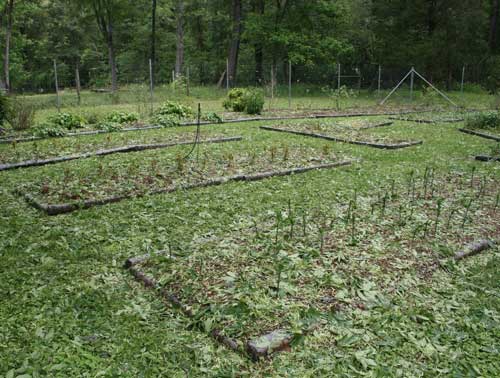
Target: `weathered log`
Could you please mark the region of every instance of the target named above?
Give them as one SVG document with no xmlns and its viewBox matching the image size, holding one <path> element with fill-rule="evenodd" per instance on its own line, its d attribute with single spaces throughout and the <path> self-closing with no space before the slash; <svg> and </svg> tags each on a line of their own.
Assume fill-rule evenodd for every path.
<svg viewBox="0 0 500 378">
<path fill-rule="evenodd" d="M 415 119 L 400 117 L 389 117 L 389 119 L 394 120 L 410 122 L 426 124 L 447 123 L 456 123 L 464 121 L 464 119 L 463 118 L 453 119 L 433 120 L 421 119 Z"/>
<path fill-rule="evenodd" d="M 87 200 L 77 203 L 53 204 L 44 204 L 37 201 L 30 195 L 17 192 L 23 195 L 28 204 L 32 205 L 36 208 L 45 212 L 49 215 L 58 215 L 72 212 L 81 209 L 86 209 L 97 206 L 114 203 L 131 198 L 139 198 L 148 195 L 164 194 L 174 192 L 180 190 L 187 190 L 221 185 L 228 182 L 235 181 L 255 181 L 273 177 L 285 176 L 302 173 L 313 170 L 328 169 L 352 164 L 352 159 L 338 162 L 290 169 L 287 170 L 262 172 L 248 175 L 239 175 L 224 177 L 213 178 L 202 182 L 184 185 L 152 191 L 147 193 L 137 194 L 128 194 L 103 198 L 98 200 Z"/>
<path fill-rule="evenodd" d="M 358 129 L 361 130 L 366 130 L 376 128 L 384 127 L 394 125 L 394 122 L 382 122 L 376 124 L 363 126 Z"/>
<path fill-rule="evenodd" d="M 492 240 L 484 239 L 477 241 L 473 242 L 465 246 L 465 248 L 461 251 L 457 252 L 454 256 L 455 262 L 478 254 L 486 250 L 493 248 L 497 244 Z"/>
<path fill-rule="evenodd" d="M 475 156 L 475 160 L 484 162 L 495 161 L 500 161 L 500 157 L 495 157 L 483 155 L 477 155 L 479 156 Z"/>
<path fill-rule="evenodd" d="M 261 358 L 268 357 L 276 352 L 290 349 L 290 344 L 294 336 L 288 332 L 284 330 L 276 330 L 272 332 L 261 336 L 255 339 L 248 341 L 246 345 L 246 349 L 249 354 L 255 362 Z"/>
<path fill-rule="evenodd" d="M 500 141 L 500 136 L 497 136 L 489 134 L 476 131 L 468 129 L 462 128 L 459 129 L 460 132 L 476 136 L 487 139 L 491 140 Z"/>
<path fill-rule="evenodd" d="M 132 274 L 136 279 L 137 280 L 143 283 L 145 287 L 150 288 L 158 288 L 158 284 L 154 278 L 148 276 L 141 271 L 134 267 L 130 267 L 129 269 Z"/>
<path fill-rule="evenodd" d="M 80 159 L 83 159 L 98 156 L 103 156 L 120 153 L 140 152 L 141 151 L 167 148 L 184 145 L 191 145 L 196 142 L 190 141 L 181 141 L 183 142 L 165 143 L 153 144 L 133 145 L 109 149 L 99 150 L 92 152 L 87 152 L 82 154 L 78 154 L 60 157 L 38 160 L 29 160 L 15 163 L 5 164 L 0 164 L 0 171 L 24 168 L 54 164 Z M 237 136 L 239 137 L 234 137 L 213 139 L 201 140 L 195 143 L 206 144 L 225 143 L 227 142 L 240 141 L 244 138 Z"/>
<path fill-rule="evenodd" d="M 382 149 L 388 149 L 392 150 L 405 148 L 422 144 L 422 141 L 408 142 L 401 143 L 395 144 L 385 144 L 368 142 L 351 140 L 343 138 L 328 136 L 328 135 L 305 132 L 286 129 L 283 129 L 265 126 L 259 127 L 264 130 L 279 132 L 287 133 L 310 137 L 318 138 L 332 141 L 365 146 Z"/>
</svg>

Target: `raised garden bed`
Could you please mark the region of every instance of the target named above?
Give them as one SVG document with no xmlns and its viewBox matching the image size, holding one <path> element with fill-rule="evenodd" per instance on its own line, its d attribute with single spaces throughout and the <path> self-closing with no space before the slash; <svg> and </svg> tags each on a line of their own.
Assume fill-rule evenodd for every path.
<svg viewBox="0 0 500 378">
<path fill-rule="evenodd" d="M 261 126 L 261 129 L 269 131 L 288 133 L 298 135 L 317 138 L 338 142 L 371 147 L 381 149 L 400 149 L 420 145 L 424 142 L 420 141 L 407 142 L 403 141 L 384 143 L 376 141 L 370 141 L 360 140 L 364 136 L 354 135 L 353 139 L 342 137 L 334 136 L 306 131 L 295 130 L 288 128 L 281 128 L 265 126 Z M 358 139 L 354 139 L 355 138 L 360 138 Z"/>
<path fill-rule="evenodd" d="M 126 153 L 143 151 L 156 149 L 160 149 L 184 145 L 193 145 L 194 143 L 205 144 L 224 143 L 228 142 L 241 141 L 243 137 L 231 137 L 229 138 L 206 139 L 196 142 L 192 141 L 185 141 L 170 143 L 144 144 L 138 145 L 131 145 L 109 149 L 100 150 L 67 156 L 64 156 L 47 159 L 36 159 L 14 163 L 0 164 L 0 171 L 24 168 L 54 164 L 93 157 L 110 155 L 120 153 Z"/>
<path fill-rule="evenodd" d="M 487 139 L 491 140 L 500 141 L 500 136 L 493 135 L 486 133 L 474 130 L 467 129 L 463 128 L 460 128 L 459 131 L 460 131 L 467 134 L 476 136 Z"/>
<path fill-rule="evenodd" d="M 391 296 L 410 291 L 416 286 L 428 281 L 435 270 L 496 247 L 495 242 L 500 234 L 498 178 L 494 176 L 479 176 L 473 172 L 456 172 L 440 175 L 430 168 L 423 173 L 410 172 L 406 181 L 397 182 L 393 180 L 381 183 L 366 193 L 343 194 L 332 201 L 325 199 L 322 209 L 312 209 L 302 204 L 286 203 L 253 218 L 253 226 L 245 223 L 227 235 L 200 235 L 185 241 L 169 240 L 167 251 L 129 259 L 125 265 L 139 281 L 156 290 L 174 306 L 190 317 L 198 328 L 233 350 L 248 354 L 253 360 L 269 356 L 278 351 L 291 351 L 293 342 L 303 339 L 312 331 L 329 322 L 336 313 L 344 311 L 369 311 L 375 307 L 390 306 Z M 322 340 L 324 348 L 335 347 L 327 340 Z"/>
<path fill-rule="evenodd" d="M 236 119 L 226 119 L 221 122 L 200 122 L 201 126 L 229 123 L 237 123 L 259 121 L 269 121 L 311 119 L 332 118 L 369 117 L 373 116 L 406 114 L 423 112 L 420 110 L 412 110 L 395 112 L 379 111 L 371 111 L 362 112 L 358 111 L 352 112 L 328 112 L 318 113 L 312 112 L 304 114 L 297 114 L 265 117 L 267 116 L 247 117 Z M 68 133 L 61 137 L 51 137 L 54 138 L 74 137 L 112 133 L 129 132 L 159 129 L 164 127 L 156 125 L 138 125 L 124 128 L 117 131 L 97 130 L 90 130 Z M 0 144 L 4 144 L 30 142 L 50 138 L 29 136 L 19 137 L 0 138 Z M 198 122 L 192 121 L 180 123 L 180 126 L 195 126 Z"/>
<path fill-rule="evenodd" d="M 174 148 L 163 151 L 159 154 L 146 151 L 138 156 L 131 156 L 126 162 L 121 159 L 106 159 L 106 166 L 100 160 L 86 160 L 86 164 L 79 163 L 79 169 L 75 170 L 67 166 L 63 169 L 51 171 L 49 175 L 35 183 L 24 185 L 20 190 L 28 202 L 49 214 L 54 215 L 142 196 L 218 185 L 233 181 L 255 181 L 270 177 L 290 175 L 318 169 L 325 169 L 350 164 L 351 160 L 338 157 L 327 148 L 322 150 L 314 147 L 284 145 L 267 147 L 247 144 L 238 149 L 225 144 L 214 144 L 208 149 L 201 146 L 191 154 L 190 158 L 186 159 L 187 149 Z"/>
</svg>

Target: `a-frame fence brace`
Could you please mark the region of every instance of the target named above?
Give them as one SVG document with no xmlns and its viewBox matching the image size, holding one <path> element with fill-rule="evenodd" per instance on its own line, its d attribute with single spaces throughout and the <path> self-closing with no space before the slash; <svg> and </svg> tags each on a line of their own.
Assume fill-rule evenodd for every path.
<svg viewBox="0 0 500 378">
<path fill-rule="evenodd" d="M 413 90 L 414 75 L 415 76 L 416 75 L 421 79 L 428 85 L 433 89 L 446 100 L 451 104 L 456 107 L 458 107 L 458 105 L 454 102 L 447 96 L 441 91 L 438 89 L 432 84 L 423 76 L 419 73 L 412 67 L 411 69 L 403 78 L 397 85 L 380 103 L 380 105 L 384 105 L 384 104 L 399 88 L 410 76 L 411 80 L 411 85 Z"/>
</svg>

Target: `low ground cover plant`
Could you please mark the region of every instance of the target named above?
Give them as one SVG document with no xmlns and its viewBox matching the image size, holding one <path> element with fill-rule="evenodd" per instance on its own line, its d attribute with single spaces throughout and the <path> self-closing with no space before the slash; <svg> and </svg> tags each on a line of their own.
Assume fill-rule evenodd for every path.
<svg viewBox="0 0 500 378">
<path fill-rule="evenodd" d="M 468 117 L 466 121 L 466 128 L 473 129 L 494 130 L 498 132 L 500 131 L 500 112 L 486 112 L 485 113 L 481 113 Z"/>
</svg>

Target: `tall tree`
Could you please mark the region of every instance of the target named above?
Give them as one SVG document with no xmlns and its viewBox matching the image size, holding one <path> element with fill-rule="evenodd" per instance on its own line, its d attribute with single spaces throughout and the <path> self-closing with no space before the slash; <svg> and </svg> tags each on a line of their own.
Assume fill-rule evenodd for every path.
<svg viewBox="0 0 500 378">
<path fill-rule="evenodd" d="M 233 86 L 236 80 L 238 61 L 239 54 L 240 50 L 240 45 L 242 29 L 242 0 L 232 0 L 232 32 L 230 45 L 228 57 L 228 71 L 227 73 L 230 86 Z"/>
<path fill-rule="evenodd" d="M 262 84 L 264 78 L 263 73 L 264 75 L 264 57 L 263 50 L 264 48 L 262 39 L 258 38 L 255 42 L 254 47 L 255 69 L 255 80 L 256 84 Z M 265 0 L 254 0 L 254 11 L 259 18 L 263 20 L 265 13 Z"/>
<path fill-rule="evenodd" d="M 4 57 L 4 83 L 6 91 L 10 92 L 11 88 L 10 75 L 10 52 L 12 32 L 13 18 L 14 4 L 14 0 L 8 0 L 6 5 L 6 9 L 7 23 L 5 36 Z"/>
<path fill-rule="evenodd" d="M 108 60 L 111 71 L 111 88 L 114 94 L 118 88 L 117 70 L 114 39 L 114 27 L 115 1 L 117 0 L 92 0 L 92 7 L 97 24 L 108 48 Z"/>
<path fill-rule="evenodd" d="M 178 77 L 182 75 L 184 62 L 184 0 L 177 0 L 176 15 L 176 55 L 175 72 L 175 76 Z"/>
<path fill-rule="evenodd" d="M 498 19 L 500 8 L 500 0 L 493 0 L 492 5 L 490 24 L 489 42 L 490 50 L 492 51 L 496 50 L 497 45 L 498 25 Z"/>
</svg>

